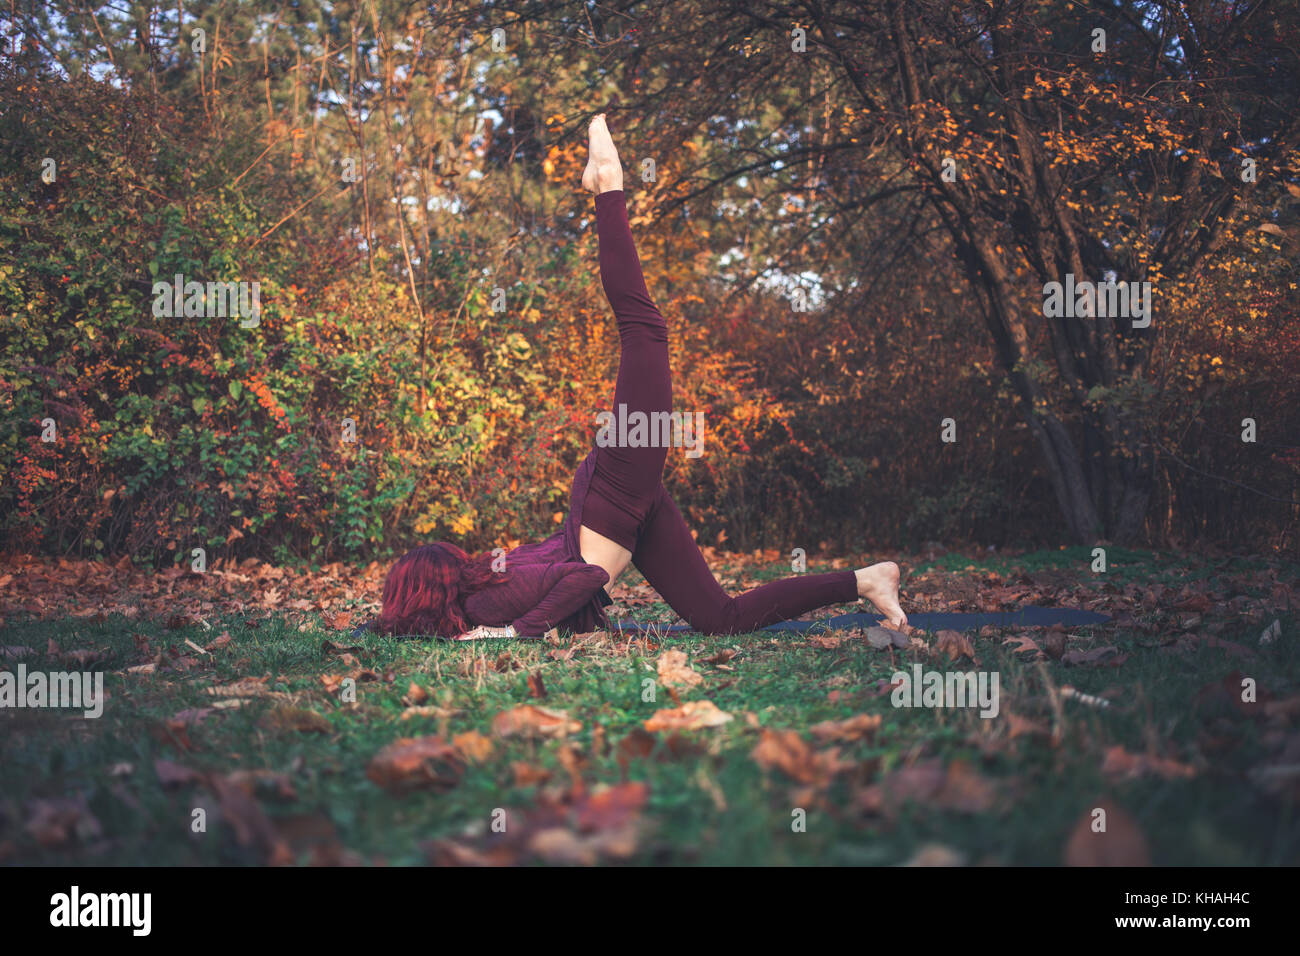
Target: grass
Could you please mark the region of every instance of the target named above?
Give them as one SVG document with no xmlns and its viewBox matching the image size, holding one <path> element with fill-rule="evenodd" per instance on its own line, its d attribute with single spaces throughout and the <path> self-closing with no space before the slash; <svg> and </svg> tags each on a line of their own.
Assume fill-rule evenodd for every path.
<svg viewBox="0 0 1300 956">
<path fill-rule="evenodd" d="M 640 863 L 757 864 L 897 864 L 936 844 L 971 864 L 1058 864 L 1074 828 L 1103 797 L 1131 816 L 1157 864 L 1274 865 L 1300 862 L 1295 784 L 1264 786 L 1254 768 L 1294 763 L 1298 709 L 1284 704 L 1300 694 L 1300 645 L 1295 614 L 1278 608 L 1283 637 L 1260 648 L 1261 612 L 1207 612 L 1204 625 L 1218 640 L 1182 638 L 1172 610 L 1138 611 L 1130 624 L 1074 629 L 1069 649 L 1112 645 L 1129 657 L 1119 666 L 1071 666 L 1015 649 L 1000 631 L 971 635 L 978 663 L 949 664 L 929 650 L 883 651 L 854 636 L 828 647 L 797 634 L 677 635 L 630 643 L 611 636 L 459 645 L 368 637 L 354 660 L 322 653 L 323 642 L 349 643 L 320 624 L 227 617 L 179 629 L 122 616 L 9 620 L 0 644 L 32 648 L 21 658 L 29 670 L 70 670 L 69 651 L 92 649 L 110 694 L 101 719 L 88 720 L 54 709 L 0 711 L 0 862 L 28 864 L 253 864 L 267 861 L 267 824 L 297 862 L 426 863 L 433 838 L 485 848 L 494 809 L 527 814 L 572 792 L 575 774 L 588 789 L 637 780 L 649 788 L 634 849 L 598 856 Z M 493 740 L 491 754 L 467 764 L 453 787 L 390 793 L 366 777 L 369 761 L 395 738 L 437 735 L 446 740 L 474 730 Z M 987 721 L 964 709 L 895 709 L 879 684 L 915 660 L 932 669 L 997 671 L 1001 682 L 1001 714 Z M 642 700 L 660 653 L 684 650 L 704 682 L 679 694 L 682 701 L 707 699 L 735 718 L 719 727 L 656 737 L 652 753 L 619 746 L 658 710 L 676 706 L 665 686 L 655 682 L 656 701 Z M 1271 570 L 1246 598 L 1267 603 L 1278 581 L 1294 584 L 1298 568 L 1249 560 L 1227 564 L 1129 551 L 1112 553 L 1115 589 L 1138 582 L 1217 587 L 1217 574 Z M 753 756 L 765 730 L 795 730 L 810 747 L 795 763 L 838 746 L 838 772 L 803 782 Z M 928 762 L 973 769 L 980 785 L 957 801 L 921 788 L 903 803 L 879 804 L 903 769 Z M 1087 569 L 1086 548 L 1003 558 L 945 557 L 918 570 L 967 573 Z M 564 740 L 498 738 L 491 727 L 497 713 L 525 703 L 563 710 L 582 727 Z M 866 713 L 881 715 L 881 726 L 863 739 L 818 743 L 809 727 Z M 1235 671 L 1256 680 L 1266 701 L 1240 708 L 1213 687 Z M 1126 779 L 1101 770 L 1109 749 L 1169 761 Z M 246 801 L 222 795 L 215 781 L 242 769 L 271 772 Z M 208 688 L 266 676 L 266 685 L 241 706 L 220 707 Z M 1051 695 L 1064 684 L 1111 702 L 1104 710 L 1069 700 L 1056 712 Z M 164 786 L 155 767 L 160 759 L 195 771 L 194 781 Z M 351 703 L 321 680 L 364 671 Z M 402 719 L 411 683 L 427 692 L 426 713 Z M 150 675 L 125 670 L 160 654 L 164 664 Z M 203 655 L 183 642 L 206 645 L 224 631 L 230 642 Z M 1044 732 L 1012 736 L 1012 713 Z M 541 677 L 547 696 L 530 698 L 528 674 Z M 728 648 L 737 654 L 720 667 L 703 661 Z M 207 832 L 192 832 L 196 808 L 207 813 Z M 547 854 L 517 851 L 518 862 L 546 861 Z M 806 811 L 806 832 L 791 830 L 797 809 Z M 195 723 L 184 712 L 213 708 Z"/>
</svg>

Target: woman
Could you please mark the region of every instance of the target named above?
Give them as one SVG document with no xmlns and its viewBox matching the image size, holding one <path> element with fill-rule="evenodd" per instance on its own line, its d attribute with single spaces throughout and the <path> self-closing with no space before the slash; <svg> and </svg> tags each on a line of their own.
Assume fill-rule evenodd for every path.
<svg viewBox="0 0 1300 956">
<path fill-rule="evenodd" d="M 382 612 L 372 626 L 383 634 L 435 634 L 462 640 L 490 637 L 538 637 L 555 626 L 581 633 L 609 626 L 603 608 L 612 602 L 605 591 L 631 563 L 691 627 L 703 633 L 743 633 L 828 605 L 867 599 L 897 628 L 907 623 L 898 600 L 898 565 L 888 561 L 854 571 L 806 575 L 770 583 L 731 598 L 718 584 L 661 480 L 666 447 L 604 447 L 599 442 L 577 469 L 572 485 L 569 515 L 562 530 L 546 541 L 520 546 L 495 563 L 489 555 L 472 558 L 456 546 L 442 543 L 418 547 L 397 561 L 384 582 Z M 589 126 L 589 158 L 581 184 L 595 194 L 601 285 L 617 318 L 621 353 L 613 407 L 647 414 L 671 411 L 672 392 L 665 321 L 649 296 L 628 224 L 621 164 L 602 113 Z"/>
</svg>

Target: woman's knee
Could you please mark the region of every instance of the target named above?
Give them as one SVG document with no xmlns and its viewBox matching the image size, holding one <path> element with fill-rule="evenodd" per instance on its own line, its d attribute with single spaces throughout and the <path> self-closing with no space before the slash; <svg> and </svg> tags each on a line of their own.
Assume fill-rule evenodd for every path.
<svg viewBox="0 0 1300 956">
<path fill-rule="evenodd" d="M 693 610 L 686 622 L 695 630 L 704 634 L 729 634 L 736 633 L 738 610 L 736 599 L 727 597 L 706 607 Z"/>
</svg>

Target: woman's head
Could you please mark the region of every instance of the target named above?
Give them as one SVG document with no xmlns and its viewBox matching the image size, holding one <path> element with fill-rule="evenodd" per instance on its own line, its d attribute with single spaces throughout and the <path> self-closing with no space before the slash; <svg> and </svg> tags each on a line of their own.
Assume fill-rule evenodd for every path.
<svg viewBox="0 0 1300 956">
<path fill-rule="evenodd" d="M 463 608 L 463 600 L 482 588 L 502 581 L 504 576 L 491 570 L 489 554 L 474 558 L 455 545 L 439 542 L 414 548 L 397 560 L 389 571 L 383 587 L 381 612 L 375 626 L 377 632 L 385 634 L 422 634 L 453 637 L 470 629 Z"/>
</svg>

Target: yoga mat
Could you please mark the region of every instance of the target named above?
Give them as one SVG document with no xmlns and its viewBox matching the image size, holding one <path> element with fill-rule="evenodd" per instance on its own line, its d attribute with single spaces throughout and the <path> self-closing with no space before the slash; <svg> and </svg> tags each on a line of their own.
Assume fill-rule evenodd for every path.
<svg viewBox="0 0 1300 956">
<path fill-rule="evenodd" d="M 1076 609 L 1027 606 L 1013 611 L 980 613 L 960 613 L 940 612 L 908 614 L 909 625 L 928 631 L 947 629 L 961 631 L 974 630 L 987 625 L 1004 626 L 1049 626 L 1057 623 L 1068 626 L 1102 623 L 1109 620 L 1109 616 Z M 828 631 L 879 626 L 883 620 L 879 615 L 861 612 L 840 615 L 817 621 L 787 621 L 769 625 L 761 629 L 767 631 Z M 611 622 L 613 628 L 624 633 L 640 633 L 657 634 L 690 632 L 687 625 L 670 626 L 622 620 Z"/>
<path fill-rule="evenodd" d="M 1111 618 L 1098 613 L 1068 608 L 1050 608 L 1027 606 L 1013 611 L 980 613 L 957 613 L 941 612 L 908 614 L 909 625 L 928 631 L 947 629 L 960 631 L 974 630 L 987 625 L 1003 626 L 1048 626 L 1059 623 L 1068 626 L 1103 623 Z M 883 620 L 879 615 L 860 612 L 840 615 L 817 621 L 786 621 L 766 626 L 760 630 L 805 632 L 811 630 L 828 631 L 879 626 Z M 611 620 L 611 630 L 630 635 L 639 634 L 654 635 L 692 632 L 687 625 L 667 625 L 621 620 Z M 352 630 L 351 639 L 361 639 L 373 622 L 369 621 Z"/>
</svg>

